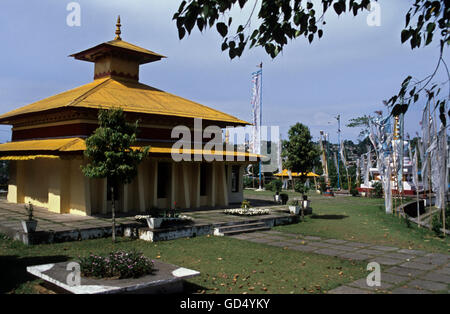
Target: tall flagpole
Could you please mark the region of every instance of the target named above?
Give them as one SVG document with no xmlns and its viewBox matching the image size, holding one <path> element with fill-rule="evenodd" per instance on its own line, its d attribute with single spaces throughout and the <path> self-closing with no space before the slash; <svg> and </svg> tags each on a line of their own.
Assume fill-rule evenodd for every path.
<svg viewBox="0 0 450 314">
<path fill-rule="evenodd" d="M 256 154 L 261 154 L 261 137 L 262 115 L 262 62 L 257 66 L 259 70 L 252 73 L 253 94 L 252 97 L 252 119 L 253 125 L 252 146 L 252 152 Z M 260 157 L 259 164 L 259 186 L 258 190 L 262 190 L 262 161 Z"/>
<path fill-rule="evenodd" d="M 261 145 L 261 135 L 262 117 L 262 65 L 263 67 L 262 61 L 259 66 L 260 68 L 260 119 L 259 135 L 259 141 Z M 259 167 L 259 188 L 261 191 L 262 187 L 262 183 L 261 185 L 262 179 L 262 162 L 260 158 Z"/>
<path fill-rule="evenodd" d="M 337 170 L 336 168 L 338 175 L 338 191 L 341 190 L 341 185 L 339 181 L 339 155 L 341 152 L 341 116 L 339 113 L 338 116 L 336 118 L 338 121 L 338 151 L 339 151 L 337 155 L 338 155 L 338 159 Z"/>
</svg>

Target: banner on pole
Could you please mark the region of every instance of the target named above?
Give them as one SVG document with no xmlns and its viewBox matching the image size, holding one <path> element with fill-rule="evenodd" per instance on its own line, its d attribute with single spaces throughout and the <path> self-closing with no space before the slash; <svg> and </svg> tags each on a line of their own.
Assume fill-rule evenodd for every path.
<svg viewBox="0 0 450 314">
<path fill-rule="evenodd" d="M 262 70 L 252 73 L 252 97 L 251 101 L 252 109 L 252 125 L 253 123 L 252 132 L 252 137 L 250 143 L 250 149 L 252 153 L 257 154 L 261 153 L 260 145 L 261 147 L 261 85 L 261 80 Z"/>
</svg>

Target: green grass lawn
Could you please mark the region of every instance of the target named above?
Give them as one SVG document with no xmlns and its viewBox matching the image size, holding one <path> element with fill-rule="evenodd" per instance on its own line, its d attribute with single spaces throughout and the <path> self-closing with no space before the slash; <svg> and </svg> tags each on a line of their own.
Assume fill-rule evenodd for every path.
<svg viewBox="0 0 450 314">
<path fill-rule="evenodd" d="M 25 266 L 71 260 L 94 251 L 98 254 L 109 252 L 114 249 L 137 249 L 149 257 L 200 271 L 201 276 L 188 280 L 187 293 L 321 293 L 338 286 L 361 278 L 366 274 L 364 264 L 341 260 L 336 258 L 300 252 L 224 237 L 202 237 L 154 243 L 123 238 L 113 245 L 110 239 L 99 239 L 48 245 L 25 246 L 21 242 L 0 238 L 0 293 L 36 293 L 42 290 L 40 286 L 41 281 L 26 273 Z"/>
<path fill-rule="evenodd" d="M 307 217 L 305 223 L 276 227 L 275 230 L 286 232 L 340 239 L 394 246 L 402 248 L 422 249 L 430 251 L 449 252 L 450 246 L 450 240 L 436 237 L 434 233 L 425 228 L 419 228 L 414 224 L 408 229 L 404 220 L 384 213 L 384 199 L 344 196 L 324 197 L 310 192 L 309 198 L 312 202 L 313 216 Z M 246 189 L 245 197 L 250 198 L 255 195 L 273 195 L 271 191 L 257 192 Z M 297 193 L 289 192 L 290 197 L 302 197 Z"/>
</svg>

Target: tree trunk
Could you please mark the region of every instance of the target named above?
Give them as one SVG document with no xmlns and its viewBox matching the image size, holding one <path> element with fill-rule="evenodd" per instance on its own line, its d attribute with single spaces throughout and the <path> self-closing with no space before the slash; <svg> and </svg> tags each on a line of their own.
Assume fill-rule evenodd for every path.
<svg viewBox="0 0 450 314">
<path fill-rule="evenodd" d="M 112 221 L 112 241 L 115 242 L 116 242 L 115 222 L 115 197 L 114 184 L 112 184 L 111 187 L 111 197 L 112 203 L 111 203 Z"/>
</svg>

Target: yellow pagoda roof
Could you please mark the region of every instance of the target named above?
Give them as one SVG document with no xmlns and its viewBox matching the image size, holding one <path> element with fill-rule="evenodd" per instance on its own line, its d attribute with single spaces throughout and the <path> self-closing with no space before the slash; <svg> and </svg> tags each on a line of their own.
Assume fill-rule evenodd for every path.
<svg viewBox="0 0 450 314">
<path fill-rule="evenodd" d="M 23 160 L 39 158 L 58 158 L 57 153 L 78 152 L 86 150 L 85 138 L 61 138 L 59 139 L 46 139 L 19 141 L 8 142 L 0 145 L 0 160 Z M 152 144 L 141 142 L 136 144 L 132 149 L 138 149 L 145 146 L 150 146 L 149 153 L 164 154 L 178 153 L 183 154 L 194 154 L 233 156 L 241 156 L 248 157 L 259 158 L 262 156 L 246 152 L 226 151 L 218 151 L 190 148 L 192 149 L 173 149 L 169 143 L 158 143 Z M 34 152 L 44 152 L 47 154 L 34 155 L 30 155 Z"/>
<path fill-rule="evenodd" d="M 64 138 L 62 139 L 46 139 L 36 140 L 18 141 L 8 142 L 0 145 L 0 154 L 7 152 L 40 151 L 70 152 L 78 151 L 82 151 L 86 148 L 84 139 L 78 138 Z"/>
<path fill-rule="evenodd" d="M 61 108 L 81 108 L 104 109 L 121 108 L 126 112 L 172 116 L 190 118 L 200 118 L 205 120 L 209 120 L 230 123 L 234 125 L 246 125 L 251 124 L 233 116 L 200 104 L 135 81 L 129 80 L 123 80 L 116 78 L 106 77 L 108 78 L 97 79 L 92 82 L 65 92 L 50 97 L 11 111 L 0 116 L 0 123 L 4 124 L 8 124 L 12 117 L 54 109 Z"/>
<path fill-rule="evenodd" d="M 120 39 L 115 39 L 110 41 L 102 43 L 98 45 L 93 47 L 71 55 L 70 56 L 76 59 L 86 61 L 94 62 L 98 56 L 100 52 L 109 49 L 116 49 L 116 48 L 127 51 L 127 53 L 135 53 L 139 60 L 139 63 L 142 64 L 159 60 L 162 58 L 166 58 L 166 56 L 157 53 L 122 40 Z"/>
<path fill-rule="evenodd" d="M 289 177 L 289 174 L 287 169 L 283 169 L 283 171 L 279 173 L 275 174 L 275 176 L 288 177 Z M 318 177 L 320 176 L 312 172 L 309 172 L 305 175 L 308 177 Z M 292 172 L 291 175 L 293 177 L 300 177 L 302 173 Z"/>
<path fill-rule="evenodd" d="M 115 32 L 116 36 L 113 40 L 100 44 L 96 46 L 77 53 L 70 55 L 76 59 L 93 62 L 100 56 L 102 56 L 105 52 L 109 52 L 112 50 L 118 50 L 122 52 L 126 52 L 128 55 L 132 54 L 139 62 L 137 63 L 142 64 L 156 61 L 166 57 L 146 49 L 127 42 L 123 41 L 121 37 L 121 27 L 120 16 L 118 16 Z"/>
</svg>

